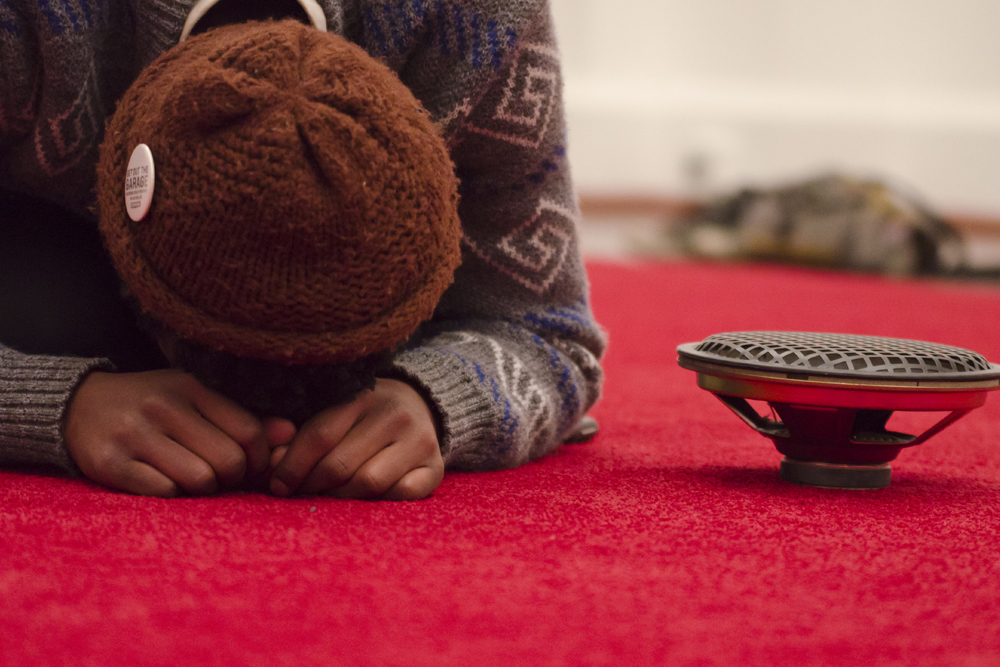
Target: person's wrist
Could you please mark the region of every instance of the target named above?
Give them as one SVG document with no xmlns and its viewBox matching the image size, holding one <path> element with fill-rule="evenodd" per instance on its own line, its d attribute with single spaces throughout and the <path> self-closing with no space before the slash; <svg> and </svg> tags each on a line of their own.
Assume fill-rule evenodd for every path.
<svg viewBox="0 0 1000 667">
<path fill-rule="evenodd" d="M 435 434 L 439 447 L 442 441 L 443 427 L 443 420 L 437 405 L 430 397 L 424 388 L 418 383 L 409 378 L 400 376 L 386 376 L 379 379 L 393 380 L 407 386 L 410 389 L 421 399 L 426 406 L 435 430 Z"/>
<path fill-rule="evenodd" d="M 61 433 L 63 437 L 63 442 L 73 459 L 72 452 L 69 446 L 71 435 L 76 433 L 76 423 L 80 416 L 78 401 L 80 394 L 92 388 L 94 382 L 101 382 L 101 376 L 113 374 L 106 371 L 92 370 L 83 375 L 72 390 L 65 404 L 64 410 L 61 421 Z"/>
</svg>

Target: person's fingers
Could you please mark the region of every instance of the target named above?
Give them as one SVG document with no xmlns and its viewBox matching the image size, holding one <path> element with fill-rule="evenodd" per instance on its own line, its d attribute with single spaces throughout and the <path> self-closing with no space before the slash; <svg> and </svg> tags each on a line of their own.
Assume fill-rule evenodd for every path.
<svg viewBox="0 0 1000 667">
<path fill-rule="evenodd" d="M 164 475 L 178 487 L 190 493 L 210 493 L 222 485 L 235 486 L 243 481 L 248 467 L 253 472 L 266 472 L 270 456 L 268 437 L 258 419 L 236 404 L 204 387 L 192 376 L 176 369 L 138 373 L 113 374 L 97 372 L 90 374 L 77 388 L 67 412 L 64 431 L 67 451 L 85 475 L 105 485 L 141 493 L 145 489 L 157 495 L 167 495 L 178 492 L 143 468 L 132 465 L 133 461 L 144 462 Z M 287 428 L 276 424 L 275 431 Z"/>
<path fill-rule="evenodd" d="M 248 462 L 246 452 L 236 441 L 207 418 L 203 418 L 200 412 L 169 400 L 150 400 L 144 406 L 144 414 L 151 423 L 157 425 L 159 432 L 204 462 L 212 471 L 212 484 L 216 481 L 224 487 L 234 487 L 242 481 L 247 470 Z M 142 453 L 137 452 L 137 459 L 152 455 L 153 447 L 145 447 Z M 195 485 L 208 484 L 208 480 L 195 477 Z M 190 491 L 180 480 L 166 473 L 186 490 Z M 164 470 L 155 461 L 149 461 L 159 469 Z M 263 443 L 263 431 L 260 439 Z"/>
<path fill-rule="evenodd" d="M 439 467 L 425 466 L 414 469 L 406 474 L 381 495 L 381 499 L 405 501 L 423 499 L 430 495 L 440 484 L 443 478 L 444 471 L 443 465 Z"/>
<path fill-rule="evenodd" d="M 283 446 L 288 445 L 292 440 L 296 434 L 296 427 L 290 420 L 276 417 L 270 417 L 262 420 L 262 425 L 264 429 L 269 445 L 272 449 Z"/>
<path fill-rule="evenodd" d="M 296 491 L 307 494 L 324 492 L 346 484 L 357 475 L 362 467 L 382 450 L 393 444 L 400 432 L 393 421 L 382 419 L 379 415 L 367 414 L 354 424 L 337 445 L 318 461 Z M 400 465 L 413 467 L 420 459 L 406 461 Z M 401 448 L 393 451 L 398 455 L 406 455 L 406 448 Z M 373 494 L 367 494 L 360 497 L 368 497 Z M 360 480 L 356 486 L 362 486 Z M 401 470 L 400 475 L 406 472 Z"/>
<path fill-rule="evenodd" d="M 254 476 L 261 475 L 267 470 L 270 454 L 268 437 L 262 424 L 254 415 L 229 399 L 206 388 L 194 381 L 197 385 L 189 394 L 195 407 L 202 416 L 237 444 L 243 451 L 245 459 L 243 469 L 236 478 L 234 468 L 228 467 L 221 471 L 216 469 L 221 481 L 228 486 L 240 482 L 244 473 Z M 221 463 L 232 466 L 232 461 L 224 454 Z M 214 462 L 209 461 L 215 468 Z"/>
<path fill-rule="evenodd" d="M 318 414 L 301 428 L 272 472 L 271 490 L 275 495 L 284 496 L 294 493 L 320 460 L 337 447 L 346 434 L 351 430 L 364 413 L 366 403 L 362 398 L 348 404 L 328 409 Z M 347 480 L 356 468 L 350 470 L 346 469 L 340 473 Z M 350 467 L 353 463 L 337 460 L 337 464 Z"/>
<path fill-rule="evenodd" d="M 286 454 L 289 447 L 286 445 L 281 445 L 272 450 L 270 462 L 270 466 L 272 470 L 277 467 Z"/>
<path fill-rule="evenodd" d="M 168 498 L 177 497 L 181 492 L 180 487 L 166 475 L 150 465 L 142 461 L 130 460 L 122 468 L 121 475 L 114 484 L 107 485 L 132 494 Z"/>
<path fill-rule="evenodd" d="M 92 456 L 82 459 L 78 463 L 89 478 L 102 485 L 119 490 L 139 495 L 166 497 L 174 497 L 180 494 L 180 489 L 173 480 L 150 464 L 133 459 L 123 450 L 107 443 L 102 446 L 97 446 L 88 451 Z"/>
<path fill-rule="evenodd" d="M 218 488 L 219 484 L 217 473 L 210 463 L 187 448 L 165 436 L 153 436 L 135 457 L 137 461 L 147 463 L 167 477 L 186 492 L 193 495 L 206 495 L 214 493 Z"/>
<path fill-rule="evenodd" d="M 320 488 L 328 491 L 331 496 L 342 498 L 376 498 L 381 496 L 410 472 L 433 462 L 433 457 L 428 443 L 417 441 L 400 441 L 383 448 L 364 462 L 350 479 L 341 485 L 328 485 Z M 316 467 L 322 469 L 324 461 Z"/>
</svg>

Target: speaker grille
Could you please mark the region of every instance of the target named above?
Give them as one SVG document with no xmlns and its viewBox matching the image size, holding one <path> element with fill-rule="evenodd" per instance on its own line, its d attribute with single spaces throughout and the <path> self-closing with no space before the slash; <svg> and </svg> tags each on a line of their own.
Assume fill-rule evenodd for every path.
<svg viewBox="0 0 1000 667">
<path fill-rule="evenodd" d="M 1000 368 L 991 364 L 980 354 L 960 348 L 927 342 L 859 335 L 793 332 L 736 332 L 711 335 L 695 346 L 696 357 L 722 363 L 786 371 L 798 371 L 814 374 L 854 377 L 891 376 L 898 377 L 933 376 L 956 376 L 969 380 L 1000 375 Z"/>
</svg>

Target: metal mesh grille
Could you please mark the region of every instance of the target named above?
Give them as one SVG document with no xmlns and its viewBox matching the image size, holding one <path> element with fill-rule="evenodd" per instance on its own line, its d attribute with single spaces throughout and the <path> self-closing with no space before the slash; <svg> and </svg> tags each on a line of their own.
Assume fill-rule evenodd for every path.
<svg viewBox="0 0 1000 667">
<path fill-rule="evenodd" d="M 886 374 L 901 376 L 936 374 L 962 374 L 986 372 L 991 373 L 996 370 L 982 355 L 965 349 L 920 341 L 855 335 L 793 332 L 735 332 L 709 336 L 695 347 L 702 358 L 713 357 L 720 361 L 727 360 L 749 362 L 756 366 L 779 367 L 783 370 L 799 369 L 814 373 L 859 375 Z"/>
</svg>

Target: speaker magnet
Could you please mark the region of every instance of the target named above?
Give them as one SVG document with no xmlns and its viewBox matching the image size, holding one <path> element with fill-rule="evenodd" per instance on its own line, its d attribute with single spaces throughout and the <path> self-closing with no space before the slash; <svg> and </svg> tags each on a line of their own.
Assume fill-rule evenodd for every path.
<svg viewBox="0 0 1000 667">
<path fill-rule="evenodd" d="M 805 461 L 783 458 L 780 465 L 780 478 L 799 485 L 825 488 L 857 490 L 862 489 L 877 489 L 889 486 L 891 479 L 891 468 L 889 464 L 864 465 L 852 465 Z"/>
</svg>

